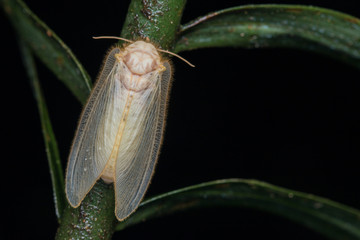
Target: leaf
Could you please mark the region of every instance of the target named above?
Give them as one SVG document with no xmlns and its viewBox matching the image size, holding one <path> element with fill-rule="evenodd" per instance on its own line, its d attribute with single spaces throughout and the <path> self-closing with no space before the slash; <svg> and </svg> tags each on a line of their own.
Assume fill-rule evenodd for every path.
<svg viewBox="0 0 360 240">
<path fill-rule="evenodd" d="M 337 59 L 343 60 L 357 67 L 360 67 L 360 20 L 352 16 L 339 12 L 327 9 L 317 7 L 294 5 L 270 5 L 251 5 L 235 7 L 214 12 L 198 18 L 188 23 L 183 25 L 178 35 L 175 52 L 187 51 L 189 50 L 208 47 L 243 47 L 248 48 L 271 47 L 288 47 L 304 49 L 329 55 Z"/>
<path fill-rule="evenodd" d="M 30 81 L 35 99 L 36 99 L 38 108 L 45 145 L 50 172 L 54 196 L 55 210 L 59 221 L 62 213 L 66 205 L 65 195 L 64 190 L 64 180 L 62 167 L 56 139 L 53 131 L 47 108 L 38 77 L 34 60 L 33 55 L 30 49 L 24 42 L 20 40 L 19 44 L 22 55 L 23 61 L 27 71 Z"/>
<path fill-rule="evenodd" d="M 85 70 L 76 58 L 72 52 L 60 38 L 44 23 L 20 0 L 3 0 L 2 3 L 6 13 L 18 34 L 37 56 L 71 91 L 81 103 L 85 103 L 91 89 L 91 82 L 90 78 Z"/>
<path fill-rule="evenodd" d="M 333 239 L 360 239 L 360 213 L 359 211 L 346 206 L 324 198 L 283 188 L 255 180 L 237 179 L 224 179 L 195 185 L 166 193 L 149 199 L 143 202 L 135 213 L 127 220 L 118 224 L 115 230 L 121 230 L 129 226 L 154 218 L 174 213 L 180 211 L 201 207 L 227 206 L 253 208 L 277 214 L 300 223 Z"/>
</svg>

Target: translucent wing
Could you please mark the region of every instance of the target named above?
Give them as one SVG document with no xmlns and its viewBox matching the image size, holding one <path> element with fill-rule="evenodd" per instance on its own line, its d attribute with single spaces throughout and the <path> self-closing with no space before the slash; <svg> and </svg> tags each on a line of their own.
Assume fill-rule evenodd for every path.
<svg viewBox="0 0 360 240">
<path fill-rule="evenodd" d="M 127 140 L 120 145 L 119 153 L 116 161 L 115 182 L 115 191 L 116 207 L 115 212 L 116 216 L 120 221 L 127 217 L 136 209 L 144 195 L 150 181 L 158 155 L 165 123 L 166 106 L 167 102 L 167 97 L 170 85 L 171 73 L 171 67 L 169 63 L 165 62 L 166 71 L 161 74 L 154 75 L 155 81 L 153 81 L 156 85 L 146 90 L 134 99 L 132 103 L 129 117 L 132 120 L 128 120 L 123 133 Z"/>
<path fill-rule="evenodd" d="M 111 152 L 114 139 L 114 135 L 109 133 L 112 129 L 117 127 L 121 117 L 118 112 L 122 105 L 118 103 L 119 99 L 114 97 L 120 90 L 119 82 L 114 79 L 120 65 L 115 58 L 115 54 L 120 52 L 120 48 L 115 48 L 109 53 L 100 76 L 82 113 L 74 141 L 71 150 L 68 163 L 66 179 L 66 194 L 70 204 L 74 207 L 79 206 L 81 202 L 100 176 L 105 167 Z"/>
</svg>

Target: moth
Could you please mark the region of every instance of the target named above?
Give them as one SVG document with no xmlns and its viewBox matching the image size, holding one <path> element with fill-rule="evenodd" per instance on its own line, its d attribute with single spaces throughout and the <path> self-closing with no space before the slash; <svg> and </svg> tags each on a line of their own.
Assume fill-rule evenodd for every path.
<svg viewBox="0 0 360 240">
<path fill-rule="evenodd" d="M 123 48 L 113 47 L 106 57 L 103 67 L 87 102 L 82 112 L 69 156 L 66 177 L 66 185 L 65 190 L 68 201 L 72 207 L 78 207 L 100 177 L 105 183 L 113 183 L 115 192 L 115 215 L 118 220 L 122 221 L 135 211 L 143 197 L 150 182 L 159 153 L 159 149 L 162 141 L 165 123 L 165 117 L 172 75 L 172 68 L 170 62 L 160 56 L 160 51 L 173 54 L 165 50 L 158 49 L 151 43 L 140 40 L 134 42 Z M 124 39 L 115 37 L 97 37 L 101 38 L 109 38 Z"/>
</svg>

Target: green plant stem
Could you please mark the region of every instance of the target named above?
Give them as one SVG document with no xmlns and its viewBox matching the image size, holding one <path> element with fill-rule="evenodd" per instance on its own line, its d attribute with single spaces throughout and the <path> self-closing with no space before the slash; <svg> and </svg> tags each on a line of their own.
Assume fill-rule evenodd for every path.
<svg viewBox="0 0 360 240">
<path fill-rule="evenodd" d="M 165 49 L 169 50 L 173 49 L 177 31 L 178 31 L 182 14 L 186 1 L 187 0 L 159 0 L 155 1 L 151 0 L 133 0 L 130 5 L 128 12 L 122 31 L 121 36 L 125 38 L 137 40 L 138 39 L 147 39 Z"/>
<path fill-rule="evenodd" d="M 110 239 L 113 233 L 115 220 L 114 207 L 114 193 L 113 186 L 104 184 L 102 181 L 98 181 L 79 207 L 75 209 L 69 206 L 65 208 L 59 229 L 57 234 L 56 239 L 70 239 L 83 237 L 85 239 L 101 239 L 103 240 Z M 122 32 L 122 37 L 133 39 L 148 39 L 164 49 L 169 49 L 173 46 L 175 39 L 175 34 L 178 30 L 183 9 L 185 5 L 185 0 L 152 1 L 140 0 L 133 0 L 130 5 L 127 17 Z"/>
<path fill-rule="evenodd" d="M 62 216 L 60 225 L 55 239 L 106 239 L 110 239 L 113 234 L 116 221 L 114 215 L 115 202 L 114 202 L 113 185 L 106 184 L 102 181 L 98 181 L 86 197 L 78 208 L 72 208 L 69 204 L 65 209 Z"/>
</svg>

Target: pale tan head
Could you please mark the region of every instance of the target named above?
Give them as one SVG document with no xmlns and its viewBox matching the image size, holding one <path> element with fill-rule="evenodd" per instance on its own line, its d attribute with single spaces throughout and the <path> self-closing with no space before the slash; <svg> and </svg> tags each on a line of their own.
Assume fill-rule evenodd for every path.
<svg viewBox="0 0 360 240">
<path fill-rule="evenodd" d="M 124 62 L 130 71 L 134 74 L 139 75 L 143 75 L 153 71 L 157 70 L 161 64 L 160 57 L 156 48 L 152 44 L 141 41 L 136 41 L 125 48 L 121 56 Z"/>
</svg>

